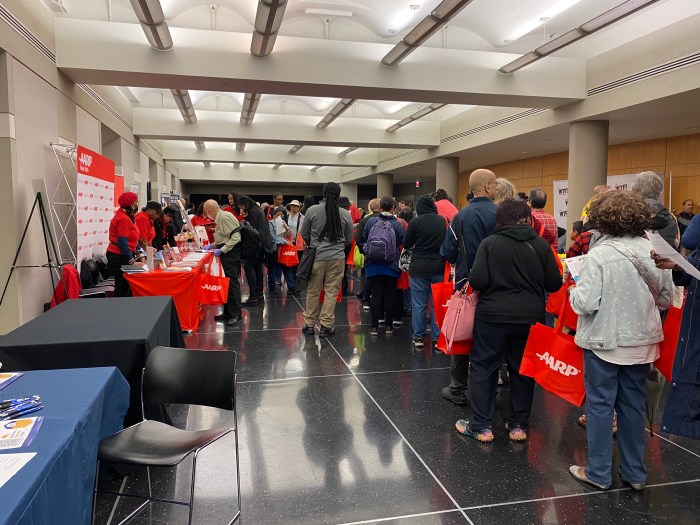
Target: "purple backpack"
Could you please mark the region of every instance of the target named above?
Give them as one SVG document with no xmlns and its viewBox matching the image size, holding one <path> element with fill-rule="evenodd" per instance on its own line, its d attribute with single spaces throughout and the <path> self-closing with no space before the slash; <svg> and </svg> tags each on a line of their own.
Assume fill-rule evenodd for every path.
<svg viewBox="0 0 700 525">
<path fill-rule="evenodd" d="M 390 264 L 396 260 L 398 253 L 396 242 L 396 234 L 390 220 L 378 218 L 370 230 L 367 240 L 364 246 L 364 250 L 366 261 L 372 264 Z"/>
</svg>

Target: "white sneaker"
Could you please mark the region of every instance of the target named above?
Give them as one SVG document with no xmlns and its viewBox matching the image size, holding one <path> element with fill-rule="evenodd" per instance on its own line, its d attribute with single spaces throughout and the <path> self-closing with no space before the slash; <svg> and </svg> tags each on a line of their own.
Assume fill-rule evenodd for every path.
<svg viewBox="0 0 700 525">
<path fill-rule="evenodd" d="M 385 324 L 385 320 L 384 319 L 380 319 L 378 322 L 379 325 L 383 325 Z"/>
</svg>

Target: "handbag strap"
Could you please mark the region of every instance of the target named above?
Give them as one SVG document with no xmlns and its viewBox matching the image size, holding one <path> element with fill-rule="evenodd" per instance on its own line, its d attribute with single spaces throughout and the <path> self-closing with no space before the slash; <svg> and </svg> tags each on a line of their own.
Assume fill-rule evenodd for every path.
<svg viewBox="0 0 700 525">
<path fill-rule="evenodd" d="M 634 253 L 621 243 L 613 240 L 605 240 L 600 244 L 610 246 L 627 258 L 635 267 L 647 285 L 655 300 L 659 296 L 659 291 L 650 274 L 647 269 Z"/>
</svg>

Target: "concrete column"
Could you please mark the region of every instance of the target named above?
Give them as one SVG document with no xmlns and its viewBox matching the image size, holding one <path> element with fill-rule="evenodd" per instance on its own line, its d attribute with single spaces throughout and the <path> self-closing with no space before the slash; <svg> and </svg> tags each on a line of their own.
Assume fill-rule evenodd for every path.
<svg viewBox="0 0 700 525">
<path fill-rule="evenodd" d="M 380 198 L 387 196 L 393 195 L 393 174 L 386 173 L 382 173 L 377 175 L 377 196 Z"/>
<path fill-rule="evenodd" d="M 457 203 L 458 199 L 459 158 L 438 158 L 436 161 L 436 190 L 441 188 L 445 190 L 452 199 Z"/>
<path fill-rule="evenodd" d="M 568 188 L 567 219 L 567 228 L 570 232 L 572 223 L 579 220 L 584 206 L 593 194 L 593 187 L 607 182 L 607 168 L 609 121 L 583 121 L 570 123 L 569 147 Z"/>
<path fill-rule="evenodd" d="M 0 251 L 0 287 L 4 287 L 19 241 L 21 232 L 27 217 L 17 215 L 18 204 L 17 199 L 19 186 L 17 164 L 15 125 L 15 113 L 13 67 L 13 58 L 8 54 L 0 51 L 0 180 L 3 190 L 0 194 L 0 222 L 3 226 L 4 249 Z M 0 309 L 0 334 L 6 334 L 21 325 L 23 307 L 20 280 L 22 269 L 14 272 L 5 297 Z"/>
<path fill-rule="evenodd" d="M 341 196 L 349 197 L 349 199 L 357 204 L 358 196 L 358 192 L 357 183 L 341 183 Z"/>
</svg>

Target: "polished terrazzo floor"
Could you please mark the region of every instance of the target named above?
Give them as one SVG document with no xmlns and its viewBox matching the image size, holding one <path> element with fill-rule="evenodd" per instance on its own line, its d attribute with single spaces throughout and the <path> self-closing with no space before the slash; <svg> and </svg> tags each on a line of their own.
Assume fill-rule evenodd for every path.
<svg viewBox="0 0 700 525">
<path fill-rule="evenodd" d="M 470 414 L 469 409 L 455 406 L 440 398 L 440 389 L 449 382 L 449 358 L 427 346 L 419 352 L 411 347 L 410 321 L 390 336 L 367 337 L 369 318 L 356 298 L 345 298 L 336 308 L 337 335 L 328 340 L 302 336 L 300 329 L 305 301 L 280 295 L 244 312 L 244 322 L 234 330 L 212 320 L 217 308 L 210 307 L 198 332 L 186 337 L 189 348 L 239 352 L 238 395 L 243 510 L 241 525 L 375 524 L 380 525 L 525 524 L 699 524 L 700 516 L 700 442 L 661 435 L 647 438 L 648 489 L 640 494 L 621 487 L 617 476 L 613 490 L 601 494 L 574 481 L 567 472 L 569 464 L 585 462 L 586 432 L 576 424 L 580 409 L 537 389 L 528 443 L 509 443 L 501 419 L 507 400 L 507 386 L 499 391 L 494 443 L 485 446 L 454 432 L 453 422 Z M 199 454 L 194 523 L 211 524 L 228 523 L 235 506 L 234 439 L 227 437 Z M 187 499 L 192 465 L 187 461 L 172 471 L 152 471 L 152 488 L 155 497 Z M 203 407 L 170 407 L 175 424 L 190 429 L 232 425 L 232 413 Z M 153 504 L 130 523 L 140 524 L 187 524 L 187 508 Z M 137 506 L 132 500 L 98 497 L 96 524 L 116 523 Z M 145 470 L 125 479 L 102 483 L 105 487 L 147 492 Z"/>
</svg>

